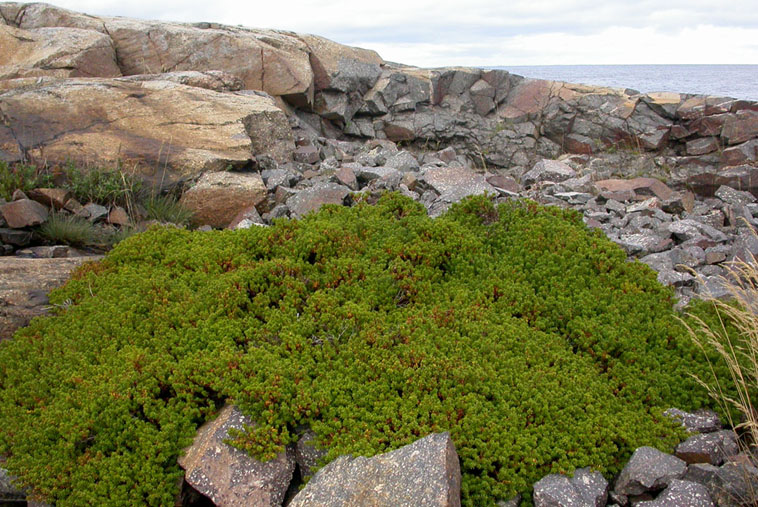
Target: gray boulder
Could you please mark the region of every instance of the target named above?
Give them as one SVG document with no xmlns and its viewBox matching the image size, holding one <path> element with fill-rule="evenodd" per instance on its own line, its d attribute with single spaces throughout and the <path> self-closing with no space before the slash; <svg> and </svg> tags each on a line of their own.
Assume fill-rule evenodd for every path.
<svg viewBox="0 0 758 507">
<path fill-rule="evenodd" d="M 722 424 L 717 413 L 709 410 L 703 410 L 692 413 L 689 413 L 676 408 L 672 408 L 665 411 L 664 415 L 680 421 L 685 428 L 690 432 L 707 433 L 717 431 L 722 428 Z"/>
<path fill-rule="evenodd" d="M 498 194 L 497 190 L 487 182 L 484 176 L 469 169 L 463 168 L 435 167 L 429 167 L 422 172 L 419 181 L 431 188 L 437 193 L 442 201 L 450 203 L 455 202 L 472 195 L 479 195 L 487 193 L 494 195 Z"/>
<path fill-rule="evenodd" d="M 673 479 L 670 484 L 655 500 L 639 502 L 635 506 L 642 507 L 713 507 L 713 503 L 710 495 L 706 487 L 698 483 Z"/>
<path fill-rule="evenodd" d="M 591 472 L 589 468 L 583 468 L 575 471 L 574 475 L 571 479 L 559 474 L 552 474 L 544 477 L 534 485 L 534 502 L 536 507 L 604 507 L 607 501 L 609 484 L 599 472 Z"/>
<path fill-rule="evenodd" d="M 714 502 L 720 507 L 744 507 L 758 505 L 758 469 L 751 465 L 739 463 L 726 463 L 715 472 L 706 486 L 709 491 Z"/>
<path fill-rule="evenodd" d="M 542 159 L 534 165 L 532 169 L 523 175 L 521 179 L 521 184 L 525 186 L 531 186 L 538 182 L 561 182 L 576 177 L 576 173 L 571 167 L 564 163 L 556 160 Z"/>
<path fill-rule="evenodd" d="M 721 465 L 728 457 L 733 456 L 739 453 L 739 447 L 736 434 L 730 430 L 721 431 L 697 435 L 691 437 L 677 446 L 675 451 L 675 455 L 689 464 L 700 463 L 707 463 L 715 465 Z"/>
<path fill-rule="evenodd" d="M 292 501 L 289 507 L 301 507 L 317 505 L 322 507 L 351 506 L 395 507 L 408 506 L 460 506 L 460 490 L 461 480 L 458 456 L 448 433 L 430 435 L 414 443 L 391 452 L 370 458 L 342 456 L 321 469 Z"/>
<path fill-rule="evenodd" d="M 682 479 L 686 470 L 686 463 L 677 457 L 664 453 L 654 448 L 645 446 L 637 449 L 619 475 L 616 481 L 614 491 L 620 494 L 630 496 L 658 491 L 669 485 L 673 479 Z"/>
<path fill-rule="evenodd" d="M 312 187 L 301 190 L 288 199 L 286 203 L 290 211 L 294 217 L 301 217 L 312 211 L 319 209 L 323 204 L 333 204 L 344 205 L 351 191 L 348 187 L 335 183 L 327 183 L 321 182 Z"/>
</svg>

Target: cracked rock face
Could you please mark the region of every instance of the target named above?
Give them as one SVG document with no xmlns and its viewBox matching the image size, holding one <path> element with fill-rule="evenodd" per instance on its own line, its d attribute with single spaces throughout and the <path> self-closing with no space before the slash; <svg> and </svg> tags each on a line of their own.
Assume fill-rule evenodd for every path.
<svg viewBox="0 0 758 507">
<path fill-rule="evenodd" d="M 277 160 L 289 159 L 294 148 L 292 134 L 285 115 L 270 98 L 255 94 L 242 95 L 216 92 L 165 81 L 136 82 L 116 79 L 70 80 L 29 86 L 0 93 L 0 159 L 12 161 L 28 156 L 54 162 L 72 161 L 82 163 L 115 164 L 119 161 L 139 161 L 144 167 L 165 168 L 179 176 L 188 177 L 204 172 L 249 165 L 257 155 L 268 155 Z"/>
<path fill-rule="evenodd" d="M 185 480 L 196 490 L 209 498 L 218 506 L 249 506 L 264 507 L 281 505 L 283 501 L 295 468 L 294 452 L 290 449 L 277 455 L 273 460 L 264 463 L 252 458 L 244 452 L 225 443 L 231 428 L 241 430 L 244 426 L 254 424 L 234 406 L 228 405 L 223 408 L 215 419 L 204 424 L 198 431 L 193 444 L 179 460 L 179 465 L 186 470 Z"/>
</svg>

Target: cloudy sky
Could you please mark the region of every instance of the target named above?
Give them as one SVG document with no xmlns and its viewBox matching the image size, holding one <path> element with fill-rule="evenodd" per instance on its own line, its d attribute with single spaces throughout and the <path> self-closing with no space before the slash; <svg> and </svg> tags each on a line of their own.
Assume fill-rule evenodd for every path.
<svg viewBox="0 0 758 507">
<path fill-rule="evenodd" d="M 636 0 L 383 0 L 363 2 L 359 0 L 273 0 L 240 2 L 233 0 L 194 1 L 102 0 L 47 0 L 59 6 L 96 15 L 115 15 L 141 18 L 192 22 L 209 21 L 260 28 L 275 28 L 322 35 L 341 43 L 375 49 L 386 60 L 427 67 L 460 65 L 485 66 L 606 64 L 758 64 L 758 6 L 755 0 Z"/>
</svg>

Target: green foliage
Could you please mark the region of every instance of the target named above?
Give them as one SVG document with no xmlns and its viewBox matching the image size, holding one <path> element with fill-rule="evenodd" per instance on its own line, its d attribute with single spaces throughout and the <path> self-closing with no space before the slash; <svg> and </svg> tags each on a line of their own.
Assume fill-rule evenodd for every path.
<svg viewBox="0 0 758 507">
<path fill-rule="evenodd" d="M 48 240 L 57 244 L 78 245 L 84 245 L 93 243 L 97 233 L 94 225 L 87 220 L 73 215 L 69 215 L 52 212 L 47 221 L 40 226 L 39 233 Z"/>
<path fill-rule="evenodd" d="M 386 194 L 375 207 L 362 202 L 351 208 L 327 206 L 299 221 L 278 221 L 273 227 L 200 233 L 174 228 L 154 228 L 121 242 L 101 263 L 84 266 L 69 283 L 49 296 L 60 308 L 57 315 L 36 320 L 0 347 L 0 453 L 7 456 L 7 467 L 56 505 L 109 504 L 172 504 L 181 472 L 175 461 L 196 430 L 224 402 L 233 402 L 257 421 L 255 428 L 237 436 L 235 444 L 259 457 L 269 457 L 296 439 L 296 427 L 309 424 L 332 458 L 345 453 L 371 455 L 400 447 L 432 432 L 450 431 L 462 462 L 464 505 L 489 505 L 520 493 L 528 496 L 533 483 L 545 475 L 590 465 L 608 476 L 617 473 L 636 447 L 648 444 L 669 452 L 683 431 L 660 414 L 671 406 L 696 410 L 709 400 L 688 372 L 705 372 L 695 347 L 672 312 L 672 291 L 659 285 L 648 266 L 627 262 L 624 252 L 596 231 L 588 231 L 577 214 L 530 203 L 493 206 L 484 198 L 469 199 L 438 219 L 429 219 L 419 204 L 396 194 Z"/>
<path fill-rule="evenodd" d="M 139 178 L 118 169 L 103 169 L 97 168 L 83 169 L 70 164 L 65 170 L 66 180 L 65 188 L 69 190 L 77 200 L 83 203 L 92 202 L 108 206 L 115 204 L 129 208 L 135 196 L 141 191 L 142 183 Z"/>
<path fill-rule="evenodd" d="M 47 170 L 38 168 L 34 166 L 21 164 L 9 166 L 6 162 L 0 161 L 0 197 L 6 200 L 10 200 L 12 195 L 15 190 L 19 189 L 25 192 L 40 187 L 46 187 L 52 185 L 52 176 Z"/>
<path fill-rule="evenodd" d="M 147 199 L 143 203 L 148 219 L 156 220 L 162 223 L 171 223 L 179 225 L 188 225 L 192 216 L 192 211 L 182 205 L 174 195 L 153 195 Z"/>
</svg>

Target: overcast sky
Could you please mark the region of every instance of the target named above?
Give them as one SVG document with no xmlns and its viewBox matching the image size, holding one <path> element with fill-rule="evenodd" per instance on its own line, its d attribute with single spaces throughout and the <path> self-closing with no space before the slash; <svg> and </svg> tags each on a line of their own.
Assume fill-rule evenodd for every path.
<svg viewBox="0 0 758 507">
<path fill-rule="evenodd" d="M 321 35 L 341 43 L 374 49 L 386 60 L 425 67 L 462 65 L 469 66 L 496 66 L 576 64 L 758 64 L 758 4 L 756 0 L 604 0 L 379 0 L 363 2 L 359 0 L 274 0 L 241 2 L 233 0 L 194 1 L 102 0 L 48 0 L 58 6 L 95 15 L 112 15 L 187 22 L 209 21 L 260 28 L 275 28 Z"/>
</svg>

